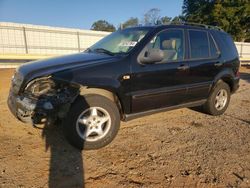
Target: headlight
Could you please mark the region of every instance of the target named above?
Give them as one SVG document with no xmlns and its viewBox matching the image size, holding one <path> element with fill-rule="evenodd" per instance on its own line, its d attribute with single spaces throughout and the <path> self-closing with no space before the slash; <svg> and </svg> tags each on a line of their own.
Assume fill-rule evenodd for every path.
<svg viewBox="0 0 250 188">
<path fill-rule="evenodd" d="M 42 78 L 39 78 L 32 81 L 26 86 L 25 91 L 32 94 L 33 95 L 37 97 L 44 95 L 51 95 L 55 90 L 55 83 L 50 78 L 46 77 Z"/>
<path fill-rule="evenodd" d="M 15 73 L 12 77 L 12 89 L 15 94 L 17 94 L 19 92 L 21 85 L 23 81 L 23 76 L 17 69 Z"/>
</svg>

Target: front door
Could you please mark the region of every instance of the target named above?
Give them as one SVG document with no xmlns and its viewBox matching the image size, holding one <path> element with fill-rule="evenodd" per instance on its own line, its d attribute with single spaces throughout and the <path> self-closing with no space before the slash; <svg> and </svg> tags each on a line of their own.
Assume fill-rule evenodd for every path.
<svg viewBox="0 0 250 188">
<path fill-rule="evenodd" d="M 137 58 L 132 62 L 131 89 L 132 107 L 132 113 L 135 113 L 167 107 L 180 104 L 185 103 L 185 96 L 187 91 L 187 87 L 189 72 L 189 65 L 184 60 L 185 54 L 185 37 L 183 29 L 169 29 L 162 31 L 152 38 L 150 42 L 146 46 L 147 49 L 152 48 L 159 49 L 164 52 L 164 59 L 160 62 L 156 62 L 152 64 L 141 64 Z M 148 52 L 144 48 L 141 53 Z"/>
</svg>

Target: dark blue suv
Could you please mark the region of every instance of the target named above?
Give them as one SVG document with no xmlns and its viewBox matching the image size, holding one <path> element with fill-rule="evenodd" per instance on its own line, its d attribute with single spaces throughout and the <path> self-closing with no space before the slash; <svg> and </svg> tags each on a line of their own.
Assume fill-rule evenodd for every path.
<svg viewBox="0 0 250 188">
<path fill-rule="evenodd" d="M 13 78 L 8 101 L 9 108 L 14 115 L 23 122 L 29 122 L 33 124 L 44 123 L 52 123 L 56 120 L 62 120 L 64 133 L 70 142 L 79 149 L 95 149 L 105 146 L 113 140 L 119 129 L 120 120 L 128 120 L 161 111 L 185 107 L 203 106 L 204 110 L 211 115 L 222 115 L 229 105 L 230 97 L 239 87 L 239 67 L 240 63 L 237 51 L 232 38 L 226 33 L 218 28 L 210 26 L 183 23 L 155 26 L 135 27 L 117 31 L 106 37 L 81 53 L 32 62 L 23 65 L 18 68 Z"/>
</svg>

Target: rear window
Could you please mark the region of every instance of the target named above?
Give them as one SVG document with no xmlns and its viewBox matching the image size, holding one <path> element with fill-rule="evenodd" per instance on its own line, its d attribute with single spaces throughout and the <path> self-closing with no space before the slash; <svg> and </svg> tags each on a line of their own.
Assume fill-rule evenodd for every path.
<svg viewBox="0 0 250 188">
<path fill-rule="evenodd" d="M 190 47 L 190 53 L 191 59 L 198 59 L 209 58 L 210 56 L 209 50 L 209 46 L 208 35 L 206 31 L 190 30 L 187 32 L 189 33 Z"/>
</svg>

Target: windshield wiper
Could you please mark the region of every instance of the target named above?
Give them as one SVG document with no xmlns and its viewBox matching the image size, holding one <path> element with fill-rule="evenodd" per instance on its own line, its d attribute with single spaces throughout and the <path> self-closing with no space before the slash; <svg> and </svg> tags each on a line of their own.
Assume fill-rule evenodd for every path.
<svg viewBox="0 0 250 188">
<path fill-rule="evenodd" d="M 103 48 L 97 48 L 92 51 L 99 53 L 103 53 L 113 56 L 116 54 L 112 52 L 110 52 L 110 51 Z"/>
<path fill-rule="evenodd" d="M 88 49 L 84 50 L 84 52 L 91 53 L 92 51 L 92 49 L 90 48 L 86 48 Z"/>
</svg>

